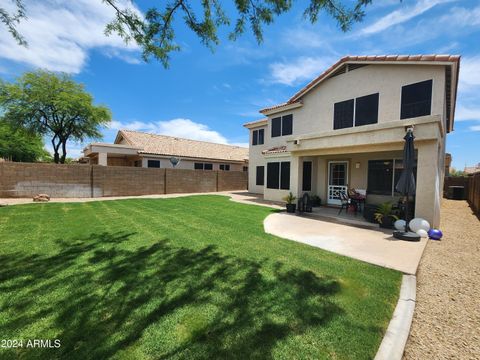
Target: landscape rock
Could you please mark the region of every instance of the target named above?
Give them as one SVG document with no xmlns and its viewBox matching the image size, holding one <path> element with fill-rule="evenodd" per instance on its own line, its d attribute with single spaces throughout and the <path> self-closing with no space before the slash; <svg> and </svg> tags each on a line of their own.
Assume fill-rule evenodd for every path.
<svg viewBox="0 0 480 360">
<path fill-rule="evenodd" d="M 39 194 L 35 196 L 34 195 L 33 200 L 35 202 L 46 202 L 50 201 L 50 196 L 46 194 Z"/>
</svg>

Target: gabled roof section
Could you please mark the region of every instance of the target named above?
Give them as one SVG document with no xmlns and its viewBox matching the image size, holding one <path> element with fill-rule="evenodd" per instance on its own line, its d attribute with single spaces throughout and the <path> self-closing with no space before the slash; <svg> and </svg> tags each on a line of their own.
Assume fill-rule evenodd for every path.
<svg viewBox="0 0 480 360">
<path fill-rule="evenodd" d="M 264 118 L 262 119 L 253 121 L 245 123 L 242 125 L 246 128 L 253 128 L 261 126 L 267 125 L 268 121 L 268 118 Z"/>
<path fill-rule="evenodd" d="M 123 139 L 131 146 L 143 149 L 138 154 L 146 154 L 208 159 L 226 161 L 233 161 L 244 162 L 248 157 L 248 148 L 202 141 L 187 139 L 177 137 L 153 134 L 129 130 L 120 130 L 117 134 L 115 144 Z"/>
<path fill-rule="evenodd" d="M 352 70 L 359 67 L 371 64 L 406 64 L 429 65 L 442 65 L 447 66 L 446 77 L 447 109 L 449 113 L 447 121 L 448 121 L 447 127 L 449 131 L 453 131 L 453 125 L 458 84 L 458 79 L 461 56 L 457 55 L 377 55 L 373 56 L 346 56 L 342 58 L 309 83 L 290 98 L 287 102 L 259 110 L 261 114 L 269 114 L 289 109 L 292 105 L 297 104 L 300 106 L 302 97 L 317 86 L 323 81 L 329 78 L 346 72 L 348 69 Z"/>
</svg>

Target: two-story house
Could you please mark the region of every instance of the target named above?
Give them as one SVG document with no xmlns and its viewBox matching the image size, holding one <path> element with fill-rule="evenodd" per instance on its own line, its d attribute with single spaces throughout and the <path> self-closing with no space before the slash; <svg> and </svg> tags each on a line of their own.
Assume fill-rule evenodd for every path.
<svg viewBox="0 0 480 360">
<path fill-rule="evenodd" d="M 403 138 L 408 127 L 414 126 L 416 157 L 416 178 L 415 215 L 426 219 L 434 226 L 439 226 L 444 167 L 446 134 L 453 130 L 460 57 L 445 55 L 413 56 L 348 56 L 341 59 L 293 96 L 285 103 L 260 110 L 266 118 L 243 125 L 250 130 L 249 164 L 249 192 L 263 194 L 266 200 L 280 200 L 290 192 L 297 196 L 305 192 L 319 195 L 324 203 L 334 205 L 340 203 L 340 192 L 352 188 L 366 190 L 367 203 L 379 203 L 399 199 L 394 187 L 402 170 L 402 160 Z"/>
</svg>

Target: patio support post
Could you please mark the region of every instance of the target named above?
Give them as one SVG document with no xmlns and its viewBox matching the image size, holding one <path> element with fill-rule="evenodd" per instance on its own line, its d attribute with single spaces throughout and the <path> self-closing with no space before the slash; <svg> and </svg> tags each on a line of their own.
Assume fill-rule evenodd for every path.
<svg viewBox="0 0 480 360">
<path fill-rule="evenodd" d="M 107 166 L 107 153 L 101 152 L 99 152 L 98 155 L 98 165 L 105 166 Z"/>
<path fill-rule="evenodd" d="M 300 190 L 302 173 L 301 169 L 302 167 L 302 157 L 292 155 L 291 159 L 290 172 L 290 190 L 294 196 L 298 198 L 302 195 Z"/>
<path fill-rule="evenodd" d="M 438 227 L 440 222 L 440 193 L 439 189 L 441 181 L 438 167 L 439 163 L 439 153 L 438 142 L 427 142 L 417 143 L 416 146 L 418 150 L 417 169 L 417 179 L 415 201 L 415 217 L 425 218 L 432 227 Z"/>
</svg>

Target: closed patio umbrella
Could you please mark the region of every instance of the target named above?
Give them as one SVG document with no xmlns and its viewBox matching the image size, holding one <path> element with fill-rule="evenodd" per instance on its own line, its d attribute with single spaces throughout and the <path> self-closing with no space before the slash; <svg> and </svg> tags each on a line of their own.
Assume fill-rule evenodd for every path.
<svg viewBox="0 0 480 360">
<path fill-rule="evenodd" d="M 395 238 L 412 241 L 420 241 L 420 235 L 410 231 L 408 224 L 410 220 L 409 217 L 409 196 L 415 195 L 416 187 L 414 175 L 414 169 L 415 157 L 413 128 L 408 128 L 404 139 L 405 141 L 403 153 L 403 171 L 395 188 L 401 194 L 406 197 L 406 207 L 405 216 L 406 226 L 405 231 L 395 231 L 393 235 Z"/>
</svg>

